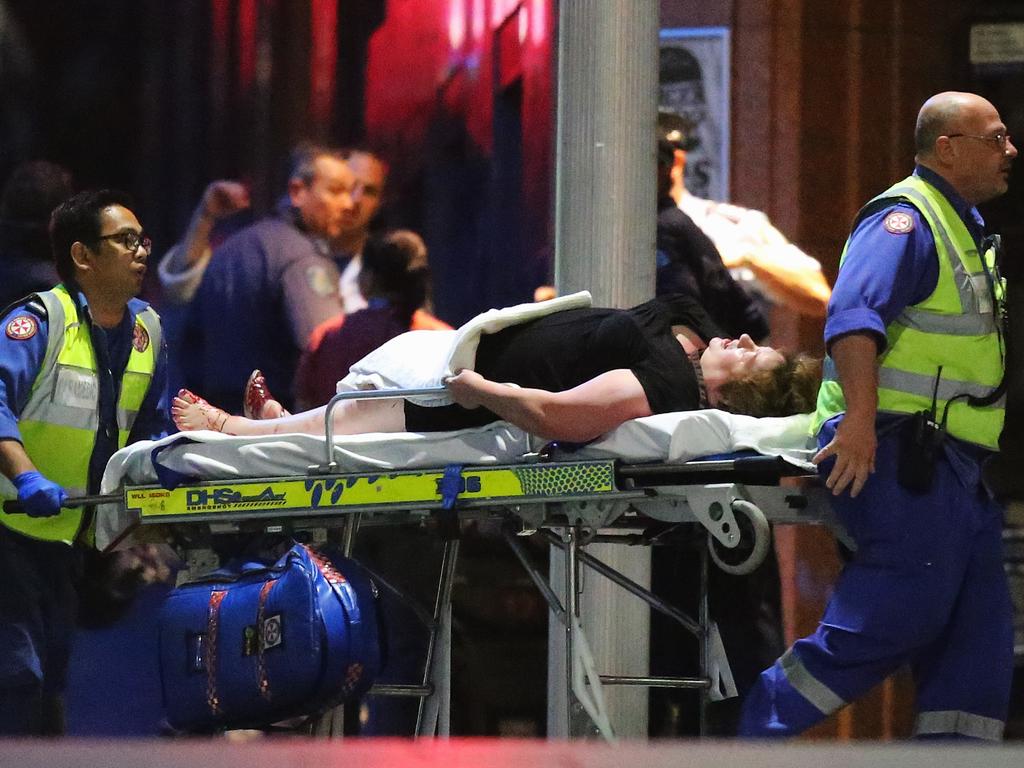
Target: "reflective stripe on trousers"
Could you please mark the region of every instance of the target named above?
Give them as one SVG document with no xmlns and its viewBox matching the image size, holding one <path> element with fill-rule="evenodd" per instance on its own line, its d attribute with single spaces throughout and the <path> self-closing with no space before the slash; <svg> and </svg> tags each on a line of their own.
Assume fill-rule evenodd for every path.
<svg viewBox="0 0 1024 768">
<path fill-rule="evenodd" d="M 1000 741 L 1003 735 L 1004 723 L 996 719 L 961 711 L 921 712 L 916 720 L 914 736 L 941 735 L 957 735 L 981 740 Z"/>
<path fill-rule="evenodd" d="M 779 663 L 784 674 L 790 685 L 824 715 L 829 715 L 845 706 L 847 702 L 841 697 L 812 675 L 790 648 L 780 659 Z"/>
</svg>

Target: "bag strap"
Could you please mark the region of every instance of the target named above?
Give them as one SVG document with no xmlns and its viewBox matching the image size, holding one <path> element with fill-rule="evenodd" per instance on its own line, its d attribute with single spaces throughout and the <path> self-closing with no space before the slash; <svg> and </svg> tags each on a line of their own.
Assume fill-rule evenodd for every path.
<svg viewBox="0 0 1024 768">
<path fill-rule="evenodd" d="M 259 635 L 257 643 L 257 670 L 258 688 L 260 696 L 269 702 L 272 697 L 265 659 L 265 651 L 267 647 L 266 636 L 267 629 L 265 612 L 267 600 L 270 592 L 278 580 L 274 579 L 264 582 L 261 588 L 258 600 L 257 619 L 257 624 Z"/>
<path fill-rule="evenodd" d="M 346 677 L 342 688 L 337 695 L 327 699 L 319 709 L 320 714 L 341 704 L 346 700 L 362 679 L 365 671 L 362 662 L 354 661 L 346 669 Z M 349 581 L 337 568 L 328 556 L 305 545 L 301 545 L 326 581 L 332 585 L 343 584 Z"/>
<path fill-rule="evenodd" d="M 305 545 L 302 545 L 305 550 L 324 578 L 332 585 L 346 583 L 347 579 L 334 565 L 328 557 L 321 553 Z"/>
<path fill-rule="evenodd" d="M 207 703 L 213 716 L 218 716 L 222 714 L 217 686 L 216 670 L 220 607 L 227 594 L 227 590 L 215 590 L 210 593 L 208 612 L 207 634 L 206 672 L 207 676 Z"/>
</svg>

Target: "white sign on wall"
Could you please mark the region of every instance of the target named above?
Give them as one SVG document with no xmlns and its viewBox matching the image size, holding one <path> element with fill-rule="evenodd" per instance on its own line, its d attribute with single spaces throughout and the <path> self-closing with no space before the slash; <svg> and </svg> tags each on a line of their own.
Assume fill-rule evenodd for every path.
<svg viewBox="0 0 1024 768">
<path fill-rule="evenodd" d="M 991 65 L 1024 64 L 1024 23 L 985 23 L 972 25 L 970 31 L 970 61 L 972 65 Z"/>
<path fill-rule="evenodd" d="M 659 106 L 676 112 L 692 123 L 697 145 L 687 152 L 686 188 L 698 197 L 724 201 L 729 200 L 730 52 L 729 29 L 721 27 L 663 29 L 660 34 Z"/>
</svg>

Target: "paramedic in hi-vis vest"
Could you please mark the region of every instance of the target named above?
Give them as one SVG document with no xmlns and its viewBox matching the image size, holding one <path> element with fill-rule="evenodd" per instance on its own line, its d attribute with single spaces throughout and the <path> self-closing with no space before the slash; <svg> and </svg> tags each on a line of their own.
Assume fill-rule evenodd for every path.
<svg viewBox="0 0 1024 768">
<path fill-rule="evenodd" d="M 1004 194 L 1016 150 L 995 106 L 975 94 L 947 92 L 931 97 L 920 109 L 915 132 L 915 172 L 868 203 L 859 213 L 846 246 L 828 309 L 825 336 L 828 353 L 815 421 L 820 450 L 815 459 L 831 493 L 835 510 L 858 547 L 846 566 L 815 634 L 797 641 L 758 681 L 744 703 L 741 731 L 751 737 L 787 736 L 799 733 L 861 695 L 905 663 L 911 666 L 916 684 L 916 737 L 999 740 L 1003 734 L 1013 669 L 1012 615 L 1002 556 L 1002 513 L 982 480 L 983 465 L 997 450 L 1004 414 L 1004 285 L 995 266 L 999 237 L 987 236 L 976 205 Z"/>
<path fill-rule="evenodd" d="M 61 698 L 77 604 L 76 588 L 84 552 L 92 540 L 92 508 L 68 506 L 67 499 L 96 493 L 108 458 L 129 441 L 163 436 L 169 429 L 166 387 L 166 358 L 157 314 L 138 298 L 151 246 L 125 195 L 106 190 L 82 192 L 58 206 L 50 219 L 51 241 L 58 274 L 63 282 L 51 290 L 25 298 L 3 312 L 0 329 L 0 497 L 19 502 L 22 512 L 0 515 L 0 735 L 55 735 L 63 730 Z"/>
</svg>

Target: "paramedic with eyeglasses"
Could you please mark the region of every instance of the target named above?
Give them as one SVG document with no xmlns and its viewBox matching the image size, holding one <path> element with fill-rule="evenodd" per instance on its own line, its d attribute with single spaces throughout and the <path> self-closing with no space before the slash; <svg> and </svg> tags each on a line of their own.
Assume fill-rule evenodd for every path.
<svg viewBox="0 0 1024 768">
<path fill-rule="evenodd" d="M 1012 610 L 1002 559 L 1002 511 L 983 482 L 983 465 L 997 450 L 1004 419 L 1004 286 L 996 271 L 994 240 L 984 236 L 984 223 L 975 206 L 1005 193 L 1016 150 L 994 105 L 976 94 L 947 92 L 930 97 L 921 108 L 915 130 L 916 166 L 914 173 L 869 202 L 859 213 L 843 254 L 824 332 L 828 352 L 815 420 L 820 450 L 815 458 L 838 513 L 858 547 L 842 573 L 816 632 L 798 641 L 760 677 L 745 701 L 740 733 L 754 737 L 788 736 L 801 732 L 857 698 L 904 664 L 911 665 L 916 687 L 915 737 L 1001 740 L 1013 671 Z"/>
<path fill-rule="evenodd" d="M 51 216 L 50 235 L 58 274 L 63 282 L 50 290 L 27 297 L 4 311 L 0 326 L 0 497 L 20 504 L 22 512 L 0 513 L 0 735 L 6 736 L 57 735 L 63 731 L 62 695 L 78 600 L 76 592 L 86 550 L 91 544 L 92 507 L 66 507 L 67 498 L 99 493 L 99 482 L 110 456 L 129 441 L 162 437 L 170 430 L 166 389 L 166 357 L 159 319 L 149 305 L 135 297 L 141 290 L 151 246 L 125 195 L 107 189 L 80 192 L 57 207 Z"/>
</svg>

